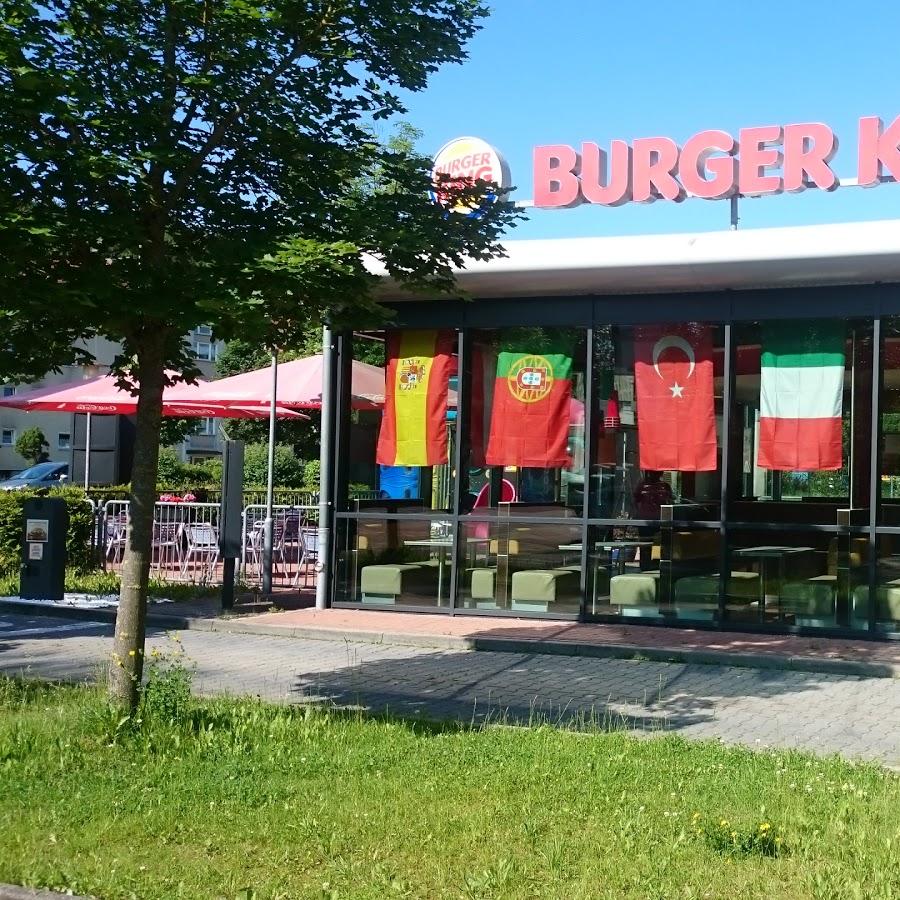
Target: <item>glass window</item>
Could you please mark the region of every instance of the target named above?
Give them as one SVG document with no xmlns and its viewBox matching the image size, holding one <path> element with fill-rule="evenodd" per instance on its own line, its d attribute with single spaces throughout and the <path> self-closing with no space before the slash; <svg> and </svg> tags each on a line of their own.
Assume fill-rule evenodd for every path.
<svg viewBox="0 0 900 900">
<path fill-rule="evenodd" d="M 419 607 L 449 607 L 452 546 L 452 528 L 448 522 L 411 519 L 366 520 L 341 520 L 337 534 L 336 600 L 376 606 Z"/>
<path fill-rule="evenodd" d="M 389 513 L 412 513 L 434 510 L 449 511 L 452 506 L 456 433 L 457 337 L 456 330 L 395 330 L 354 337 L 351 389 L 347 451 L 348 508 L 369 511 L 382 510 Z"/>
<path fill-rule="evenodd" d="M 876 631 L 900 632 L 900 535 L 892 535 L 879 536 L 876 575 L 876 600 L 874 614 Z M 852 627 L 867 629 L 869 625 L 870 610 L 868 584 L 856 585 L 852 595 Z"/>
<path fill-rule="evenodd" d="M 71 449 L 71 433 L 66 432 L 64 433 L 58 433 L 57 448 L 61 450 Z"/>
<path fill-rule="evenodd" d="M 207 361 L 214 361 L 217 356 L 217 348 L 215 343 L 204 341 L 197 341 L 194 346 L 194 350 L 196 358 Z"/>
<path fill-rule="evenodd" d="M 3 385 L 3 397 L 10 397 L 15 395 L 16 391 L 16 387 L 13 385 Z"/>
<path fill-rule="evenodd" d="M 867 537 L 853 534 L 784 528 L 777 530 L 736 530 L 729 536 L 730 565 L 726 611 L 727 621 L 793 625 L 807 627 L 849 627 L 849 600 L 855 588 L 867 581 Z"/>
<path fill-rule="evenodd" d="M 836 525 L 838 508 L 867 508 L 870 470 L 872 347 L 871 321 L 827 320 L 776 320 L 735 326 L 733 431 L 729 519 L 742 522 L 810 523 Z"/>
<path fill-rule="evenodd" d="M 891 526 L 900 526 L 900 316 L 882 319 L 882 332 L 883 338 L 881 354 L 883 377 L 881 393 L 881 443 L 879 448 L 881 505 L 879 524 Z"/>
<path fill-rule="evenodd" d="M 15 443 L 16 437 L 16 433 L 14 429 L 2 429 L 0 432 L 0 445 L 5 446 L 11 446 Z"/>
<path fill-rule="evenodd" d="M 593 518 L 642 520 L 648 524 L 659 521 L 662 505 L 677 504 L 677 519 L 714 520 L 719 518 L 724 335 L 722 326 L 695 322 L 633 326 L 601 326 L 595 332 L 594 361 L 597 429 L 596 450 L 590 468 L 590 511 Z"/>
<path fill-rule="evenodd" d="M 586 331 L 578 329 L 542 328 L 514 328 L 474 332 L 471 347 L 471 377 L 468 410 L 469 436 L 461 504 L 463 512 L 505 508 L 510 515 L 533 515 L 538 509 L 564 516 L 582 512 L 584 489 L 584 423 Z"/>
<path fill-rule="evenodd" d="M 215 436 L 218 432 L 217 419 L 209 417 L 205 417 L 201 419 L 197 434 L 208 436 Z"/>
<path fill-rule="evenodd" d="M 212 336 L 212 330 L 211 326 L 207 325 L 200 325 L 196 327 L 195 332 L 197 335 L 206 336 Z"/>
<path fill-rule="evenodd" d="M 626 526 L 599 526 L 591 529 L 591 551 L 588 555 L 589 609 L 595 614 L 659 621 L 687 620 L 712 622 L 717 620 L 720 574 L 719 533 L 717 529 L 650 526 Z"/>
<path fill-rule="evenodd" d="M 581 604 L 581 526 L 556 523 L 534 524 L 499 517 L 492 521 L 464 523 L 460 537 L 459 606 L 466 609 L 506 610 L 524 614 L 578 614 Z"/>
</svg>

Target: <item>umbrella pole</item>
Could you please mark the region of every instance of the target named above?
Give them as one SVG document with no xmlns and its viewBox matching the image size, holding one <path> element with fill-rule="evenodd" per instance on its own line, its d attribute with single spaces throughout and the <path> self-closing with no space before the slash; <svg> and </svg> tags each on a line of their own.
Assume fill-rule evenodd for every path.
<svg viewBox="0 0 900 900">
<path fill-rule="evenodd" d="M 331 553 L 330 500 L 333 483 L 333 475 L 334 457 L 332 443 L 335 398 L 333 389 L 335 362 L 332 329 L 326 325 L 323 330 L 320 456 L 320 481 L 317 552 L 316 609 L 325 609 L 329 607 L 330 601 L 328 588 L 330 572 L 329 562 Z"/>
<path fill-rule="evenodd" d="M 269 418 L 268 458 L 266 506 L 266 517 L 264 521 L 263 565 L 262 588 L 263 594 L 270 594 L 272 590 L 273 544 L 273 505 L 274 483 L 274 464 L 276 429 L 276 404 L 278 357 L 277 352 L 273 352 L 271 360 L 271 369 L 272 375 Z"/>
<path fill-rule="evenodd" d="M 90 480 L 90 462 L 91 440 L 92 415 L 89 411 L 86 415 L 85 455 L 84 472 L 84 490 L 88 491 Z"/>
</svg>

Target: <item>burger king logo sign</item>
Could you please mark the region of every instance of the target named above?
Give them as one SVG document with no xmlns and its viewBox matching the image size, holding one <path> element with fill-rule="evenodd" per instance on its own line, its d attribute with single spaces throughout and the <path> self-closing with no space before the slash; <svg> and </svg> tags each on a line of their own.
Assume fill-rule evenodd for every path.
<svg viewBox="0 0 900 900">
<path fill-rule="evenodd" d="M 434 186 L 431 195 L 433 202 L 448 207 L 448 199 L 439 184 L 439 176 L 444 176 L 452 183 L 482 181 L 494 183 L 497 189 L 487 191 L 479 205 L 474 208 L 464 203 L 449 207 L 449 211 L 465 214 L 471 217 L 478 217 L 484 214 L 486 208 L 511 186 L 508 166 L 497 150 L 483 140 L 473 137 L 461 137 L 450 141 L 435 154 L 432 175 Z"/>
</svg>

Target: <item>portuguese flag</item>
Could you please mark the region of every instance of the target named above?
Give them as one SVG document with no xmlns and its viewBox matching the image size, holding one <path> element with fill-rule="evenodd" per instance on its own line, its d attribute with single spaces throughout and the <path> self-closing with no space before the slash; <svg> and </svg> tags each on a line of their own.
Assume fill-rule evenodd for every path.
<svg viewBox="0 0 900 900">
<path fill-rule="evenodd" d="M 405 330 L 388 333 L 386 344 L 386 382 L 384 411 L 376 452 L 376 463 L 389 466 L 432 466 L 448 463 L 447 408 L 455 335 L 453 331 L 422 330 Z"/>
<path fill-rule="evenodd" d="M 842 322 L 805 322 L 776 322 L 763 330 L 761 362 L 759 466 L 768 469 L 793 471 L 834 470 L 842 468 L 842 404 L 845 364 L 845 328 Z"/>
<path fill-rule="evenodd" d="M 502 351 L 498 357 L 486 458 L 487 466 L 513 466 L 531 468 L 561 468 L 569 466 L 571 461 L 567 449 L 571 387 L 572 358 L 569 354 Z"/>
</svg>

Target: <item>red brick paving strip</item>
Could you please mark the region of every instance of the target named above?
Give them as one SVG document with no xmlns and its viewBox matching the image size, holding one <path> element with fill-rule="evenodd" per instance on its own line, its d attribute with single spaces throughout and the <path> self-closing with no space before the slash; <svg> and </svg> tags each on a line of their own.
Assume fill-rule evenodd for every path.
<svg viewBox="0 0 900 900">
<path fill-rule="evenodd" d="M 443 637 L 538 642 L 572 643 L 582 645 L 644 647 L 652 650 L 673 652 L 698 651 L 769 655 L 779 657 L 840 660 L 887 665 L 900 672 L 900 641 L 875 641 L 789 635 L 770 635 L 617 624 L 558 623 L 538 620 L 401 613 L 366 610 L 337 610 L 298 609 L 284 612 L 262 614 L 244 619 L 257 626 L 345 632 L 349 635 L 379 633 L 417 637 Z"/>
</svg>

